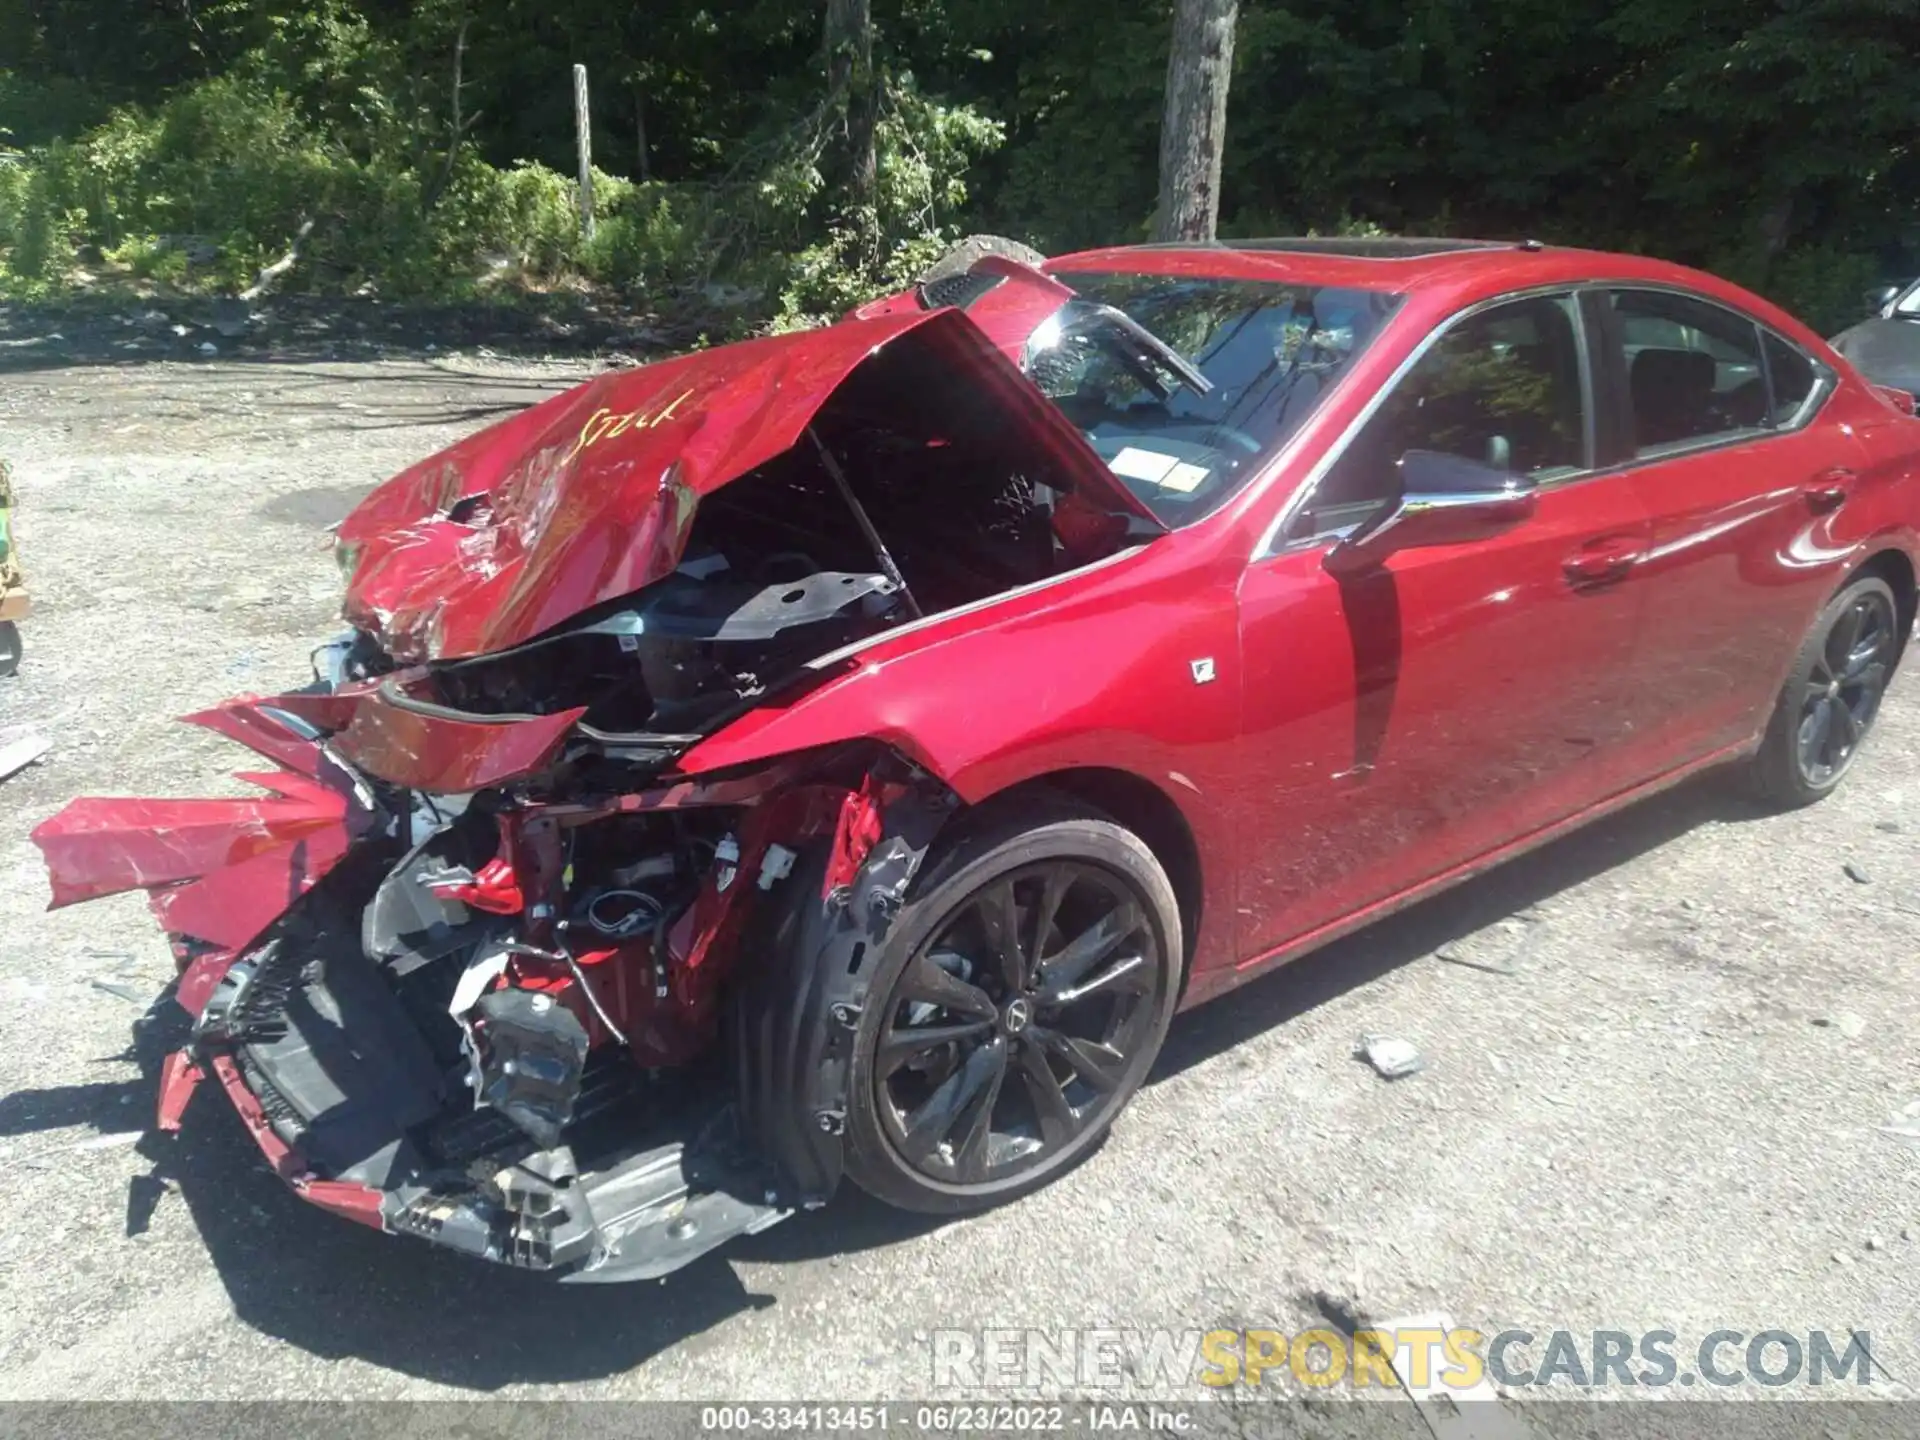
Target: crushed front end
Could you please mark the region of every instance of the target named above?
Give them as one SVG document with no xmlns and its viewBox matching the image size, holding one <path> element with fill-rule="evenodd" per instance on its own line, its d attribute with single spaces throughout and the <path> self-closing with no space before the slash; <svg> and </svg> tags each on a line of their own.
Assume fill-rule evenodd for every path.
<svg viewBox="0 0 1920 1440">
<path fill-rule="evenodd" d="M 224 1090 L 275 1171 L 306 1199 L 357 1221 L 503 1263 L 597 1281 L 664 1275 L 727 1239 L 824 1201 L 836 1186 L 850 1028 L 834 1019 L 858 1012 L 865 968 L 950 802 L 938 785 L 877 746 L 853 745 L 730 776 L 661 780 L 669 745 L 635 761 L 622 745 L 579 734 L 543 742 L 524 719 L 413 730 L 378 682 L 230 705 L 192 718 L 272 756 L 283 769 L 244 777 L 272 792 L 262 800 L 80 801 L 36 830 L 61 904 L 135 886 L 148 889 L 182 967 L 176 997 L 194 1018 L 191 1044 L 164 1065 L 158 1124 L 176 1130 L 193 1090 L 210 1078 Z M 428 792 L 403 783 L 428 764 L 481 776 L 532 747 L 530 768 L 466 793 Z M 417 748 L 382 750 L 397 733 Z"/>
<path fill-rule="evenodd" d="M 604 378 L 524 411 L 381 485 L 338 530 L 350 633 L 316 653 L 313 687 L 188 717 L 272 759 L 255 800 L 78 800 L 36 829 L 57 905 L 143 888 L 175 949 L 193 1040 L 163 1070 L 159 1126 L 175 1129 L 195 1088 L 217 1081 L 280 1175 L 308 1200 L 359 1221 L 494 1260 L 590 1280 L 652 1277 L 830 1195 L 839 1183 L 853 1033 L 892 920 L 954 800 L 940 780 L 879 740 L 852 736 L 729 770 L 681 761 L 733 725 L 853 674 L 870 642 L 1110 556 L 1153 520 L 970 319 L 928 302 L 921 310 L 716 349 Z M 1035 276 L 1036 317 L 1060 288 Z"/>
</svg>

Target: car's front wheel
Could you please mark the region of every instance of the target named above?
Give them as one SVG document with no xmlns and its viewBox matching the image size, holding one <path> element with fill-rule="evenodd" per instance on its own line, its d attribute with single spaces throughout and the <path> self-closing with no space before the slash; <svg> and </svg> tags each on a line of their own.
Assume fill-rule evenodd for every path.
<svg viewBox="0 0 1920 1440">
<path fill-rule="evenodd" d="M 899 918 L 859 1026 L 849 1094 L 847 1170 L 865 1190 L 904 1208 L 946 1214 L 992 1205 L 1042 1185 L 1092 1149 L 1143 1080 L 1161 1046 L 1177 997 L 1182 948 L 1178 907 L 1165 871 L 1139 837 L 1095 812 L 1046 795 L 972 828 L 931 860 Z"/>
<path fill-rule="evenodd" d="M 1832 792 L 1848 772 L 1873 724 L 1900 653 L 1903 639 L 1900 615 L 1893 591 L 1885 580 L 1869 574 L 1849 583 L 1825 606 L 1798 653 L 1753 764 L 1753 778 L 1762 798 L 1782 807 L 1806 806 Z"/>
</svg>

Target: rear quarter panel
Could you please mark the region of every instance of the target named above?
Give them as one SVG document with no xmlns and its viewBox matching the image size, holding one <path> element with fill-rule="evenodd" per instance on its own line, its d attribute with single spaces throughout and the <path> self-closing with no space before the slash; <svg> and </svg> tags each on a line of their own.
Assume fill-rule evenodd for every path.
<svg viewBox="0 0 1920 1440">
<path fill-rule="evenodd" d="M 1853 499 L 1834 516 L 1833 543 L 1848 546 L 1857 562 L 1880 550 L 1896 549 L 1906 556 L 1911 566 L 1920 558 L 1920 419 L 1902 412 L 1846 368 L 1841 390 L 1829 405 L 1828 418 L 1851 431 L 1863 458 L 1863 468 Z"/>
</svg>

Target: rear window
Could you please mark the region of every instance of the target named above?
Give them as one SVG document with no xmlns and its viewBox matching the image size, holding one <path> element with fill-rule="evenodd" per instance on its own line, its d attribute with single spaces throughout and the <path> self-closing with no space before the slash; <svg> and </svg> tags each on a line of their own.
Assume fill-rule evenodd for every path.
<svg viewBox="0 0 1920 1440">
<path fill-rule="evenodd" d="M 1813 393 L 1819 381 L 1819 372 L 1813 360 L 1796 347 L 1770 332 L 1764 332 L 1764 349 L 1771 391 L 1770 423 L 1777 426 L 1791 423 L 1799 414 Z"/>
</svg>

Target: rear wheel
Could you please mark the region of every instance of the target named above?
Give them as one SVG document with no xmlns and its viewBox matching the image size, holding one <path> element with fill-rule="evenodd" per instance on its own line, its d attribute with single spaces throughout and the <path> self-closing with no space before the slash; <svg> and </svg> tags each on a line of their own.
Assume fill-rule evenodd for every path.
<svg viewBox="0 0 1920 1440">
<path fill-rule="evenodd" d="M 1109 819 L 1047 797 L 975 830 L 932 861 L 899 919 L 860 1023 L 849 1094 L 847 1170 L 865 1190 L 904 1208 L 946 1214 L 987 1206 L 1038 1187 L 1091 1151 L 1138 1087 L 1157 1055 L 1177 998 L 1181 942 L 1177 903 L 1165 873 L 1143 841 Z"/>
<path fill-rule="evenodd" d="M 1850 582 L 1824 609 L 1803 644 L 1780 695 L 1760 749 L 1752 761 L 1754 782 L 1763 798 L 1782 807 L 1807 806 L 1833 791 L 1848 772 L 1875 718 L 1899 655 L 1902 641 L 1899 612 L 1891 587 L 1875 575 Z"/>
<path fill-rule="evenodd" d="M 10 621 L 0 621 L 0 679 L 16 674 L 22 655 L 22 642 L 17 624 Z"/>
</svg>

